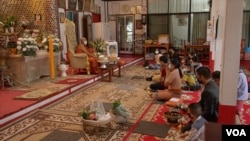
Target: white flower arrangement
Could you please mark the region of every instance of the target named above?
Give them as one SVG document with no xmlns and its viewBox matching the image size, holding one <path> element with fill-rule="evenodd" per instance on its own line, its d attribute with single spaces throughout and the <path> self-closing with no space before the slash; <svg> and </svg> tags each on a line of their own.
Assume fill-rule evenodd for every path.
<svg viewBox="0 0 250 141">
<path fill-rule="evenodd" d="M 58 52 L 62 50 L 62 43 L 60 39 L 55 37 L 54 35 L 49 35 L 49 36 L 48 36 L 44 38 L 43 38 L 42 42 L 44 49 L 47 49 L 45 50 L 49 51 L 49 40 L 50 36 L 53 36 L 52 37 L 53 47 L 53 51 L 56 52 Z"/>
<path fill-rule="evenodd" d="M 23 55 L 24 56 L 36 56 L 36 54 L 39 49 L 37 46 L 37 42 L 36 42 L 35 38 L 29 37 L 20 37 L 19 39 L 18 37 L 17 43 L 17 47 L 16 47 L 18 51 L 18 53 Z"/>
<path fill-rule="evenodd" d="M 108 45 L 104 40 L 105 39 L 99 38 L 95 40 L 91 42 L 90 41 L 90 46 L 96 50 L 96 51 L 101 53 L 106 52 Z"/>
</svg>

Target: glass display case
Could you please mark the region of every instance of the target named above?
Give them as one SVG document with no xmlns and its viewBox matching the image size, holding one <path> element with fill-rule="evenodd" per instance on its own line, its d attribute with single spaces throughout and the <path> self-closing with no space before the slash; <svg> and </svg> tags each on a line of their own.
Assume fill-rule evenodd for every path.
<svg viewBox="0 0 250 141">
<path fill-rule="evenodd" d="M 119 53 L 126 54 L 133 54 L 134 50 L 134 19 L 134 15 L 120 15 L 122 16 L 117 16 L 117 40 L 119 49 Z"/>
</svg>

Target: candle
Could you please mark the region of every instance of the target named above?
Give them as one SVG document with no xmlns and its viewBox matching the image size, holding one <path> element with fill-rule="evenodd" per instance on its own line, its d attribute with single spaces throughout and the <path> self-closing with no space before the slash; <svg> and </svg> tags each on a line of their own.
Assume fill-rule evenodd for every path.
<svg viewBox="0 0 250 141">
<path fill-rule="evenodd" d="M 54 79 L 55 77 L 55 73 L 54 62 L 54 58 L 53 45 L 52 36 L 49 36 L 49 50 L 50 64 L 50 75 L 51 79 Z"/>
</svg>

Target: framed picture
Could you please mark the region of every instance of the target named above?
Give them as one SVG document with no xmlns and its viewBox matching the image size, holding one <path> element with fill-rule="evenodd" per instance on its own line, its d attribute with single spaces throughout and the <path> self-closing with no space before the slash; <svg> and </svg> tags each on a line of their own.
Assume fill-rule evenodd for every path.
<svg viewBox="0 0 250 141">
<path fill-rule="evenodd" d="M 84 5 L 83 3 L 84 7 L 83 5 L 84 8 L 84 11 L 90 11 L 91 1 L 92 0 L 84 0 Z"/>
<path fill-rule="evenodd" d="M 147 7 L 145 6 L 143 6 L 141 10 L 141 14 L 146 14 L 147 12 Z"/>
<path fill-rule="evenodd" d="M 136 14 L 136 7 L 131 7 L 130 12 L 132 14 Z"/>
<path fill-rule="evenodd" d="M 142 12 L 142 6 L 136 6 L 136 12 L 137 14 L 141 14 Z"/>
<path fill-rule="evenodd" d="M 136 29 L 142 29 L 143 28 L 142 21 L 143 20 L 136 20 Z"/>
<path fill-rule="evenodd" d="M 116 19 L 116 15 L 109 15 L 109 21 L 115 21 Z"/>
<path fill-rule="evenodd" d="M 64 23 L 65 19 L 65 13 L 63 12 L 61 12 L 59 13 L 60 23 Z"/>
<path fill-rule="evenodd" d="M 115 21 L 116 19 L 116 15 L 109 15 L 109 21 Z"/>
<path fill-rule="evenodd" d="M 187 19 L 185 18 L 179 18 L 178 21 L 178 26 L 187 26 Z"/>
</svg>

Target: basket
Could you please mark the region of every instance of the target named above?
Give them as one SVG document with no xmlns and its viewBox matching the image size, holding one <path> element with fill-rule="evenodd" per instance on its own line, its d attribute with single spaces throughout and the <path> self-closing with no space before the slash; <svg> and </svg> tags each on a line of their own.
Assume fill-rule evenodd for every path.
<svg viewBox="0 0 250 141">
<path fill-rule="evenodd" d="M 104 116 L 106 117 L 99 120 L 92 120 L 82 119 L 82 121 L 84 125 L 95 126 L 102 126 L 111 122 L 111 118 L 112 119 L 109 113 L 108 113 Z"/>
<path fill-rule="evenodd" d="M 178 124 L 179 122 L 180 117 L 181 119 L 181 114 L 180 113 L 175 111 L 170 111 L 172 112 L 165 112 L 164 116 L 166 117 L 168 123 L 171 124 Z"/>
</svg>

